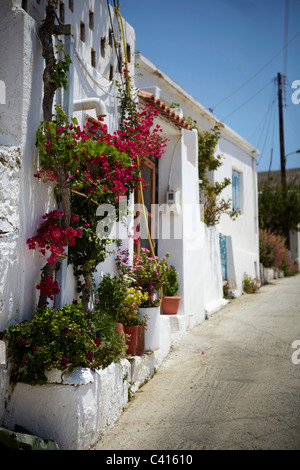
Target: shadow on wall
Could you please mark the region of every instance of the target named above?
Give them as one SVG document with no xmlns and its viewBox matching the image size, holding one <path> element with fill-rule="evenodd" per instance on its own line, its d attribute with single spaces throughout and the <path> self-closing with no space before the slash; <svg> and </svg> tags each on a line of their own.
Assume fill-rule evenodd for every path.
<svg viewBox="0 0 300 470">
<path fill-rule="evenodd" d="M 231 289 L 237 289 L 236 272 L 234 259 L 233 248 L 232 238 L 231 236 L 227 236 L 226 238 L 227 242 L 227 279 L 229 283 Z"/>
<path fill-rule="evenodd" d="M 42 112 L 43 80 L 44 62 L 41 47 L 37 35 L 37 26 L 34 20 L 27 15 L 25 20 L 27 23 L 24 36 L 23 81 L 22 118 L 22 148 L 19 205 L 20 229 L 19 252 L 19 260 L 21 276 L 20 295 L 19 303 L 20 307 L 19 320 L 31 319 L 37 302 L 38 293 L 35 288 L 39 281 L 40 269 L 45 263 L 41 256 L 28 250 L 26 240 L 34 235 L 42 220 L 42 215 L 56 207 L 52 184 L 40 182 L 34 176 L 38 168 L 38 152 L 36 146 L 36 132 L 43 117 Z"/>
</svg>

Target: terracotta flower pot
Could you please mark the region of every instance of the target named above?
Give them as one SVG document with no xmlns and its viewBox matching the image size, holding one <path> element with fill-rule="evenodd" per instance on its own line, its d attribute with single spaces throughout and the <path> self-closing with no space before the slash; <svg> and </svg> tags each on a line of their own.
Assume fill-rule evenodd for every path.
<svg viewBox="0 0 300 470">
<path fill-rule="evenodd" d="M 136 355 L 136 352 L 138 343 L 139 325 L 136 325 L 132 326 L 124 326 L 124 333 L 130 337 L 126 340 L 127 346 L 126 354 L 131 355 Z"/>
<path fill-rule="evenodd" d="M 140 355 L 144 354 L 145 350 L 145 327 L 140 325 L 139 324 L 138 335 L 138 341 L 136 351 L 136 355 L 140 356 Z"/>
<path fill-rule="evenodd" d="M 178 309 L 180 300 L 181 300 L 181 297 L 177 296 L 167 296 L 162 298 L 162 308 L 163 314 L 177 314 Z"/>
</svg>

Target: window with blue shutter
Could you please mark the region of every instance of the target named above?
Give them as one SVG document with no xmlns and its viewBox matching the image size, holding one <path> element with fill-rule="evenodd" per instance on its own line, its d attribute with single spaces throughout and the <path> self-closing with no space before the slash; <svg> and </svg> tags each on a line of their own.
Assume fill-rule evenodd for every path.
<svg viewBox="0 0 300 470">
<path fill-rule="evenodd" d="M 240 209 L 240 196 L 239 198 L 240 190 L 240 175 L 237 171 L 233 170 L 232 173 L 232 210 L 236 210 Z"/>
</svg>

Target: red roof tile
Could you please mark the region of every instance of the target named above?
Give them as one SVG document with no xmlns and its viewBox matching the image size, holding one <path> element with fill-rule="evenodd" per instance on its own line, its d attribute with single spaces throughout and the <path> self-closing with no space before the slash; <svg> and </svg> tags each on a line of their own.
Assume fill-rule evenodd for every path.
<svg viewBox="0 0 300 470">
<path fill-rule="evenodd" d="M 162 115 L 165 117 L 174 124 L 179 127 L 184 128 L 190 130 L 192 129 L 192 126 L 186 121 L 177 114 L 170 107 L 166 106 L 164 102 L 154 96 L 154 94 L 141 90 L 139 90 L 138 94 L 141 99 L 160 109 Z"/>
</svg>

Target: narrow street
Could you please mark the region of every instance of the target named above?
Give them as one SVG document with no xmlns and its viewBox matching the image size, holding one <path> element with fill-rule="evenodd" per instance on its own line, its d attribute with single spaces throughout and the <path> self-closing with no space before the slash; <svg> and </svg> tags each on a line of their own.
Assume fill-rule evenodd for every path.
<svg viewBox="0 0 300 470">
<path fill-rule="evenodd" d="M 114 427 L 108 431 L 92 450 L 300 450 L 300 362 L 300 311 L 300 275 L 294 277 L 275 280 L 260 289 L 260 293 L 244 295 L 232 301 L 176 342 L 168 356 L 153 378 L 138 391 Z M 292 343 L 299 339 L 298 346 L 293 348 Z"/>
</svg>

